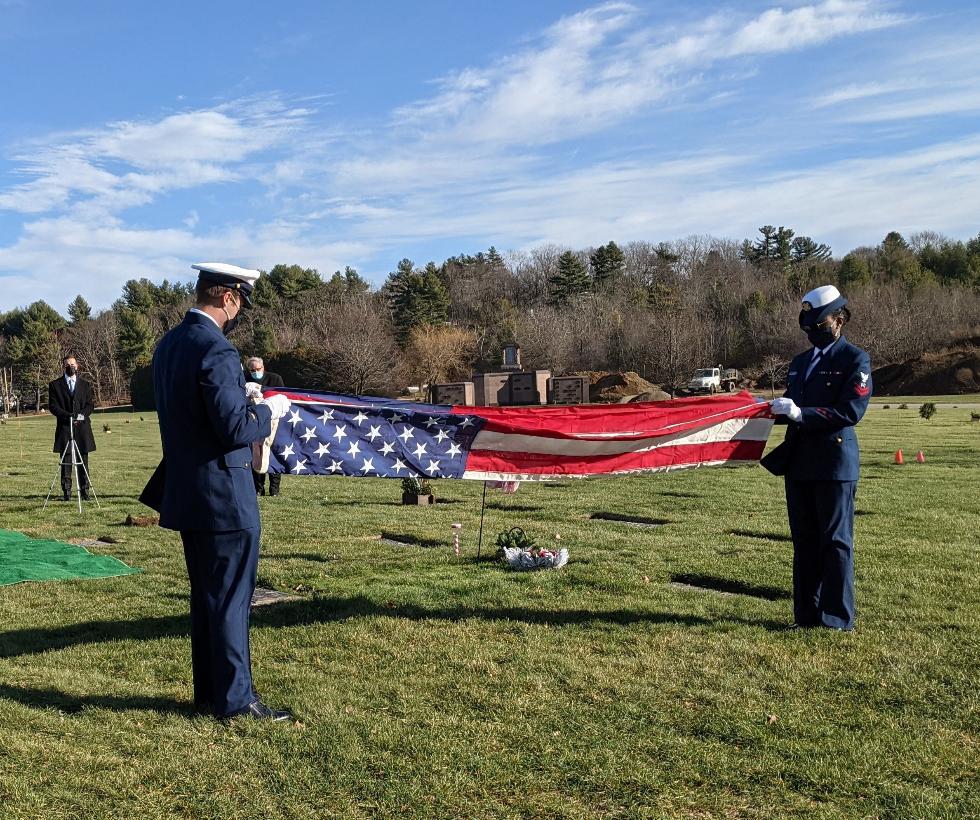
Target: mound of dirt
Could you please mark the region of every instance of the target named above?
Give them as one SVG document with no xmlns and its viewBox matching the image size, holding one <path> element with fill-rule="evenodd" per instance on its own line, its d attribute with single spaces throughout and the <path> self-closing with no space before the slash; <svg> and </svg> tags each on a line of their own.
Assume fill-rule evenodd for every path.
<svg viewBox="0 0 980 820">
<path fill-rule="evenodd" d="M 589 395 L 590 402 L 619 402 L 626 398 L 631 398 L 638 395 L 659 391 L 659 388 L 641 377 L 635 372 L 584 371 L 573 374 L 588 377 L 590 382 Z M 665 394 L 665 398 L 670 398 Z"/>
<path fill-rule="evenodd" d="M 650 402 L 671 400 L 670 394 L 658 388 L 654 388 L 653 390 L 646 391 L 628 399 L 631 402 Z"/>
<path fill-rule="evenodd" d="M 920 357 L 898 364 L 888 365 L 873 371 L 872 376 L 875 396 L 902 395 L 947 395 L 980 392 L 980 348 L 975 347 L 966 349 L 924 354 Z"/>
</svg>

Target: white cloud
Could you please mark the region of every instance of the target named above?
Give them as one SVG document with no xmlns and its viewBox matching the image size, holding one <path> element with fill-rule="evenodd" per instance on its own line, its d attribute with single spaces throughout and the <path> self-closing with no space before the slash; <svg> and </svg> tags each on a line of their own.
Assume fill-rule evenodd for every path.
<svg viewBox="0 0 980 820">
<path fill-rule="evenodd" d="M 622 3 L 609 3 L 559 20 L 528 48 L 484 68 L 467 68 L 442 79 L 439 94 L 395 110 L 394 124 L 424 129 L 420 148 L 445 140 L 454 144 L 506 146 L 547 144 L 601 131 L 675 93 L 697 73 L 727 59 L 803 49 L 841 37 L 903 24 L 910 17 L 876 10 L 879 4 L 868 0 L 827 0 L 787 11 L 777 7 L 746 21 L 735 14 L 715 15 L 685 31 L 671 31 L 661 36 L 656 21 L 649 23 L 635 6 Z"/>
<path fill-rule="evenodd" d="M 270 100 L 253 100 L 220 109 L 194 111 L 166 116 L 156 121 L 114 122 L 99 130 L 54 135 L 42 143 L 26 146 L 16 158 L 20 175 L 34 178 L 0 193 L 0 210 L 40 213 L 66 208 L 81 202 L 111 213 L 150 202 L 160 193 L 237 179 L 242 163 L 275 146 L 283 146 L 292 131 L 301 125 L 304 116 Z"/>
<path fill-rule="evenodd" d="M 908 16 L 875 10 L 881 5 L 871 0 L 826 0 L 820 4 L 802 6 L 788 11 L 781 8 L 770 9 L 736 30 L 731 38 L 727 53 L 731 55 L 750 54 L 796 50 L 826 42 L 836 37 L 861 33 L 894 26 L 911 20 Z"/>
</svg>

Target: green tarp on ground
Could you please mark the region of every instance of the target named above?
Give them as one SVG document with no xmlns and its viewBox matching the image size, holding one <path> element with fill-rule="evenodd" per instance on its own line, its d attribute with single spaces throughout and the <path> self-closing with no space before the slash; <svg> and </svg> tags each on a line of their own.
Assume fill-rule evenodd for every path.
<svg viewBox="0 0 980 820">
<path fill-rule="evenodd" d="M 141 572 L 112 557 L 92 554 L 82 547 L 54 540 L 34 539 L 14 531 L 0 530 L 0 586 L 9 585 L 27 581 L 60 580 L 78 578 L 100 578 L 120 576 Z"/>
</svg>

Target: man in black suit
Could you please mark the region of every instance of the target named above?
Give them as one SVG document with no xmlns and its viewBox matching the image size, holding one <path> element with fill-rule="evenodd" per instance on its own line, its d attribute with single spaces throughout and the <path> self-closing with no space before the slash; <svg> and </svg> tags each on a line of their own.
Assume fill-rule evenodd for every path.
<svg viewBox="0 0 980 820">
<path fill-rule="evenodd" d="M 91 386 L 78 375 L 78 363 L 74 356 L 69 355 L 63 359 L 64 375 L 49 383 L 49 409 L 57 421 L 53 451 L 61 456 L 61 483 L 64 500 L 69 502 L 72 488 L 75 457 L 71 450 L 70 443 L 73 435 L 81 459 L 78 477 L 81 498 L 87 500 L 89 496 L 90 483 L 89 479 L 88 454 L 96 449 L 90 418 L 94 408 Z"/>
<path fill-rule="evenodd" d="M 247 380 L 264 388 L 269 387 L 284 387 L 284 381 L 279 374 L 265 370 L 262 357 L 253 356 L 247 360 Z M 253 470 L 253 479 L 257 495 L 266 495 L 265 482 L 266 474 Z M 280 494 L 281 474 L 269 474 L 269 496 L 276 496 Z"/>
</svg>

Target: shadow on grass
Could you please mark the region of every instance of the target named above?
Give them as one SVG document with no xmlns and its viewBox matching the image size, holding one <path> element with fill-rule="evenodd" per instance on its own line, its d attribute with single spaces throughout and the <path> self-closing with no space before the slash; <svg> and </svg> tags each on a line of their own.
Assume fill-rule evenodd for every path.
<svg viewBox="0 0 980 820">
<path fill-rule="evenodd" d="M 791 598 L 790 592 L 777 587 L 757 585 L 732 579 L 702 574 L 688 573 L 676 573 L 671 575 L 671 583 L 681 584 L 711 591 L 747 595 L 771 601 Z"/>
<path fill-rule="evenodd" d="M 270 560 L 299 560 L 322 563 L 328 563 L 336 559 L 313 553 L 293 553 L 271 554 L 263 553 L 261 557 L 263 561 Z"/>
<path fill-rule="evenodd" d="M 667 612 L 640 611 L 623 609 L 603 610 L 570 609 L 566 610 L 537 610 L 524 607 L 432 607 L 392 602 L 379 602 L 363 596 L 325 597 L 269 605 L 252 613 L 252 624 L 258 627 L 281 628 L 383 616 L 417 621 L 430 620 L 458 621 L 472 619 L 494 622 L 514 622 L 538 625 L 563 626 L 586 624 L 667 624 L 687 626 L 708 626 L 725 623 L 742 624 L 775 631 L 785 629 L 785 624 L 778 621 L 721 616 L 717 618 Z M 66 626 L 21 629 L 0 633 L 0 658 L 12 658 L 84 645 L 139 640 L 153 640 L 189 636 L 189 615 L 183 614 L 125 620 L 90 621 Z"/>
<path fill-rule="evenodd" d="M 191 703 L 164 698 L 144 696 L 88 695 L 70 695 L 55 689 L 37 689 L 16 687 L 0 683 L 0 699 L 14 701 L 33 708 L 52 708 L 64 712 L 74 714 L 89 708 L 100 708 L 114 711 L 145 710 L 163 713 L 173 713 L 192 718 L 198 714 Z"/>
<path fill-rule="evenodd" d="M 408 534 L 398 533 L 383 531 L 380 536 L 380 541 L 403 546 L 414 546 L 424 548 L 429 548 L 444 547 L 449 546 L 447 542 L 437 539 L 424 538 Z"/>
<path fill-rule="evenodd" d="M 486 504 L 486 509 L 505 512 L 523 513 L 538 512 L 542 510 L 541 506 L 521 505 L 508 505 L 497 502 L 492 502 Z"/>
<path fill-rule="evenodd" d="M 738 529 L 729 530 L 729 534 L 737 536 L 765 540 L 784 542 L 792 542 L 791 535 L 752 530 Z"/>
<path fill-rule="evenodd" d="M 48 495 L 46 490 L 38 494 L 39 493 L 25 494 L 4 494 L 3 499 L 18 499 L 28 501 L 37 501 L 43 504 Z M 58 506 L 68 506 L 73 504 L 77 504 L 77 496 L 72 492 L 71 501 L 67 502 L 63 501 L 61 490 L 57 488 L 51 493 L 49 504 L 55 504 L 56 501 Z M 138 498 L 131 494 L 107 494 L 99 493 L 98 498 L 100 501 L 114 499 L 125 499 L 131 501 L 135 504 Z M 94 504 L 95 498 L 94 496 L 90 498 L 89 502 Z M 83 499 L 83 504 L 86 503 Z"/>
</svg>

